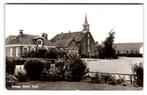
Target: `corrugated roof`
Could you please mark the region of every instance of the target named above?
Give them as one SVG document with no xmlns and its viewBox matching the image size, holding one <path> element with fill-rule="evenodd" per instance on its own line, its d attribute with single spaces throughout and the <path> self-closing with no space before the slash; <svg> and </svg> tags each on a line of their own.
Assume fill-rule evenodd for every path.
<svg viewBox="0 0 147 95">
<path fill-rule="evenodd" d="M 87 33 L 84 33 L 81 31 L 77 32 L 73 32 L 65 33 L 58 34 L 53 38 L 51 40 L 55 46 L 60 47 L 67 47 L 72 40 L 75 39 L 76 42 L 81 42 L 83 38 L 86 34 Z"/>
<path fill-rule="evenodd" d="M 141 47 L 142 45 L 143 47 L 143 42 L 139 42 L 137 43 L 115 43 L 114 46 L 116 49 L 117 50 L 129 50 L 140 49 Z"/>
</svg>

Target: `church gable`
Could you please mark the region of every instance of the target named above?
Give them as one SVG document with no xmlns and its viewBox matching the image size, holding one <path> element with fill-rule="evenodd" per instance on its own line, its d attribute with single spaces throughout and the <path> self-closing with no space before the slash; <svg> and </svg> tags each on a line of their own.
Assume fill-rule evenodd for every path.
<svg viewBox="0 0 147 95">
<path fill-rule="evenodd" d="M 52 40 L 51 38 L 51 42 L 54 42 L 52 43 L 58 47 L 68 47 L 68 46 L 71 42 L 73 39 L 74 37 L 76 43 L 77 42 L 81 42 L 83 38 L 86 34 L 80 31 L 81 32 L 75 32 L 65 33 L 57 34 Z"/>
</svg>

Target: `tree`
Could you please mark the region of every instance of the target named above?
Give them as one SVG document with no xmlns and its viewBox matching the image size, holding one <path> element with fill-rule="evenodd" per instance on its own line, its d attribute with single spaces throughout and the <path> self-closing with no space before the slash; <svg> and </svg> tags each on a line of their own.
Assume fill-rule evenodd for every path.
<svg viewBox="0 0 147 95">
<path fill-rule="evenodd" d="M 117 56 L 115 52 L 116 52 L 114 46 L 113 47 L 114 40 L 115 36 L 114 38 L 115 32 L 111 32 L 113 31 L 109 32 L 109 36 L 107 37 L 106 38 L 104 42 L 102 42 L 102 44 L 98 46 L 99 52 L 99 58 L 105 59 L 103 58 L 109 59 L 113 59 L 117 58 Z"/>
<path fill-rule="evenodd" d="M 138 86 L 144 87 L 143 86 L 143 64 L 141 62 L 138 66 L 136 63 L 133 67 L 133 71 L 135 74 L 134 78 Z"/>
</svg>

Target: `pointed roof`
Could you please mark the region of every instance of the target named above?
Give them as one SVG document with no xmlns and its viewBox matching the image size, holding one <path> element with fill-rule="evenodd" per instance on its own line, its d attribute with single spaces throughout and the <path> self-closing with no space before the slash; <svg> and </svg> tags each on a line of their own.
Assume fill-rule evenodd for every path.
<svg viewBox="0 0 147 95">
<path fill-rule="evenodd" d="M 85 19 L 84 23 L 85 25 L 88 24 L 87 15 L 85 13 Z"/>
<path fill-rule="evenodd" d="M 35 44 L 34 41 L 34 40 L 38 38 L 42 38 L 43 37 L 41 37 L 37 35 L 23 34 L 21 35 L 16 35 L 18 36 L 12 35 L 8 36 L 6 39 L 6 45 L 19 44 L 24 44 L 31 45 Z M 51 46 L 52 46 L 52 44 L 50 40 L 44 39 L 43 39 L 44 41 L 44 45 Z"/>
<path fill-rule="evenodd" d="M 86 33 L 84 33 L 81 31 L 77 32 L 75 32 L 65 33 L 57 34 L 53 39 L 52 37 L 51 41 L 55 46 L 60 47 L 67 47 L 70 43 L 71 41 L 75 40 L 77 42 L 81 42 L 84 37 L 85 37 Z"/>
<path fill-rule="evenodd" d="M 6 39 L 6 43 L 7 45 L 14 44 L 34 44 L 33 39 L 34 38 L 38 36 L 39 35 L 33 35 L 25 34 L 21 34 L 23 35 L 13 36 L 16 37 L 12 39 L 12 36 L 7 37 Z M 21 37 L 21 41 L 20 39 Z M 13 40 L 10 40 L 11 39 Z"/>
</svg>

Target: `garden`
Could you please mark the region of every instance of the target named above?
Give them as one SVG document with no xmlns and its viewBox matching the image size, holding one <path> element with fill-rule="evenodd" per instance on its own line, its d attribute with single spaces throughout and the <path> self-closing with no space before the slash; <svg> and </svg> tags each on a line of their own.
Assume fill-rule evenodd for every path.
<svg viewBox="0 0 147 95">
<path fill-rule="evenodd" d="M 93 89 L 93 90 L 98 89 L 102 89 L 101 86 L 104 89 L 108 89 L 107 86 L 111 88 L 110 84 L 111 85 L 115 85 L 111 87 L 113 87 L 116 86 L 116 90 L 118 85 L 127 86 L 123 84 L 125 80 L 121 78 L 122 79 L 116 79 L 110 74 L 101 74 L 97 73 L 93 76 L 88 75 L 89 71 L 89 68 L 87 67 L 87 63 L 81 59 L 78 55 L 74 54 L 69 54 L 66 52 L 62 50 L 52 49 L 50 50 L 40 49 L 36 51 L 26 52 L 23 54 L 23 58 L 11 58 L 7 57 L 6 60 L 6 88 L 9 89 L 17 89 L 12 87 L 23 85 L 36 85 L 40 87 L 37 89 L 46 89 L 50 90 L 54 88 L 55 89 L 60 89 L 59 87 L 63 88 L 60 90 L 65 90 L 71 87 L 74 89 L 84 89 L 84 88 L 88 90 Z M 135 79 L 135 83 L 134 83 L 136 87 L 143 87 L 143 66 L 141 65 L 134 65 Z M 19 67 L 18 69 L 15 67 Z M 87 84 L 87 88 L 85 87 Z M 104 87 L 101 85 L 105 85 Z M 135 89 L 137 88 L 133 88 L 131 89 Z M 18 88 L 21 89 L 23 88 Z"/>
</svg>

